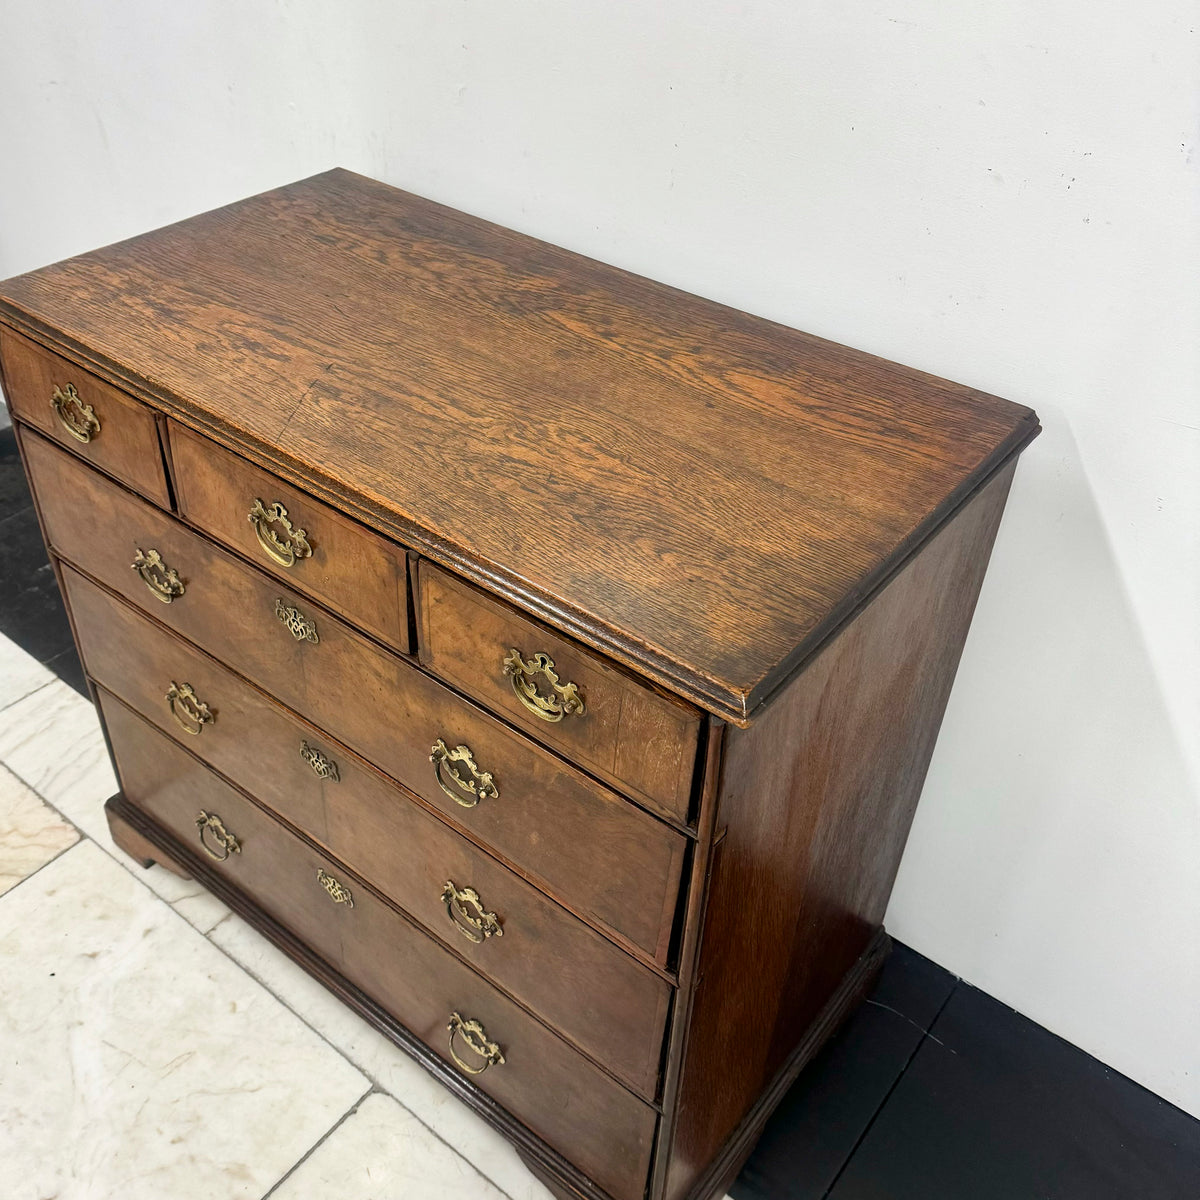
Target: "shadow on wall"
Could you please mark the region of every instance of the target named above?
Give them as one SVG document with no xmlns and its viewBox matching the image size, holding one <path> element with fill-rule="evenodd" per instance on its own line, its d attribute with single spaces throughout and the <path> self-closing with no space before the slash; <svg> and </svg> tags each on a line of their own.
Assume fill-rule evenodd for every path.
<svg viewBox="0 0 1200 1200">
<path fill-rule="evenodd" d="M 1200 1040 L 1195 1031 L 1200 1002 L 1200 902 L 1181 907 L 1179 897 L 1196 895 L 1196 865 L 1200 860 L 1200 800 L 1067 418 L 1041 404 L 1045 434 L 1022 459 L 888 914 L 888 927 L 901 940 L 1187 1110 L 1200 1116 Z"/>
</svg>

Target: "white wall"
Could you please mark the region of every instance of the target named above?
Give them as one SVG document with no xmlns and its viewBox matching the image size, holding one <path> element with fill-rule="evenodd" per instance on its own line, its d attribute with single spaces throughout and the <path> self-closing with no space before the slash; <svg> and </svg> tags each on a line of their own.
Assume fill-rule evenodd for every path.
<svg viewBox="0 0 1200 1200">
<path fill-rule="evenodd" d="M 18 272 L 339 163 L 670 283 L 1037 407 L 1047 431 L 1024 458 L 888 918 L 897 936 L 1195 1114 L 1200 1112 L 1200 213 L 1197 183 L 1197 9 L 1183 0 L 1010 0 L 1006 3 L 860 0 L 507 2 L 503 0 L 190 0 L 0 0 L 0 275 Z"/>
</svg>

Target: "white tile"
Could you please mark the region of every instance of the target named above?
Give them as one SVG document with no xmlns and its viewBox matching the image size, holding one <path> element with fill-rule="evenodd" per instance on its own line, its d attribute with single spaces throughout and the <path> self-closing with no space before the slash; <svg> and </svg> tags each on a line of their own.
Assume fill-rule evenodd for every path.
<svg viewBox="0 0 1200 1200">
<path fill-rule="evenodd" d="M 55 680 L 0 712 L 0 761 L 43 798 L 91 834 L 79 817 L 89 813 L 118 789 L 108 761 L 96 713 L 91 703 L 61 681 Z"/>
<path fill-rule="evenodd" d="M 550 1194 L 523 1165 L 512 1146 L 402 1051 L 366 1023 L 238 917 L 233 915 L 212 931 L 210 937 L 334 1045 L 381 1088 L 405 1106 L 513 1200 L 551 1200 Z"/>
<path fill-rule="evenodd" d="M 65 684 L 56 680 L 0 712 L 0 762 L 128 869 L 202 931 L 212 929 L 229 910 L 197 882 L 182 879 L 156 865 L 144 870 L 112 843 L 103 809 L 104 802 L 118 790 L 94 706 Z"/>
<path fill-rule="evenodd" d="M 271 1200 L 327 1200 L 331 1197 L 352 1197 L 356 1200 L 448 1200 L 457 1196 L 474 1200 L 504 1200 L 503 1194 L 481 1177 L 474 1167 L 437 1138 L 409 1112 L 392 1098 L 375 1092 L 272 1193 Z"/>
<path fill-rule="evenodd" d="M 4 635 L 0 635 L 0 710 L 55 679 L 54 674 Z"/>
<path fill-rule="evenodd" d="M 77 830 L 41 801 L 31 789 L 5 768 L 0 767 L 0 894 L 6 892 L 76 842 L 79 836 Z"/>
<path fill-rule="evenodd" d="M 364 1094 L 366 1079 L 267 992 L 92 843 L 82 842 L 0 899 L 0 1151 L 6 1200 L 98 1200 L 119 1197 L 123 1200 L 258 1200 Z"/>
</svg>

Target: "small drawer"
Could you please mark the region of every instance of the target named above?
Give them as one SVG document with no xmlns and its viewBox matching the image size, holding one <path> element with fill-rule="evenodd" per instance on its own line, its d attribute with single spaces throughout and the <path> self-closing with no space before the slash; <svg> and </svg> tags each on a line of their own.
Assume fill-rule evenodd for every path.
<svg viewBox="0 0 1200 1200">
<path fill-rule="evenodd" d="M 687 822 L 701 716 L 693 707 L 654 690 L 601 658 L 423 560 L 419 565 L 420 660 L 434 672 L 538 738 L 654 810 L 680 822 Z"/>
<path fill-rule="evenodd" d="M 638 1200 L 644 1193 L 657 1113 L 350 876 L 343 866 L 296 836 L 117 701 L 102 697 L 102 705 L 125 797 L 293 932 L 453 1067 L 621 1200 Z"/>
<path fill-rule="evenodd" d="M 339 858 L 433 933 L 641 1095 L 654 1099 L 670 988 L 666 982 L 460 835 L 336 742 L 289 714 L 220 664 L 68 569 L 72 613 L 90 675 L 102 686 Z M 465 894 L 469 887 L 478 895 L 478 905 Z"/>
<path fill-rule="evenodd" d="M 685 837 L 443 687 L 414 666 L 370 641 L 318 606 L 219 549 L 188 528 L 81 465 L 32 433 L 23 439 L 50 543 L 58 554 L 182 636 L 212 654 L 417 794 L 471 837 L 572 911 L 609 931 L 616 940 L 665 966 L 678 897 Z"/>
<path fill-rule="evenodd" d="M 180 513 L 189 521 L 301 593 L 320 600 L 360 628 L 402 651 L 409 651 L 407 595 L 407 557 L 404 549 L 233 453 L 172 421 L 169 436 Z"/>
<path fill-rule="evenodd" d="M 8 398 L 14 415 L 164 508 L 171 507 L 154 411 L 65 359 L 0 326 L 0 354 Z"/>
</svg>

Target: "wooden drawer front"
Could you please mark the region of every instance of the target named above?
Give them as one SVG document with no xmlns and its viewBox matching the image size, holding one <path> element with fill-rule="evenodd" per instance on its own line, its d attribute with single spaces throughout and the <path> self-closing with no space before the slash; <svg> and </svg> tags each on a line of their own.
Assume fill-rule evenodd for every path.
<svg viewBox="0 0 1200 1200">
<path fill-rule="evenodd" d="M 646 1098 L 654 1099 L 670 985 L 443 823 L 335 741 L 307 726 L 210 658 L 67 568 L 68 591 L 82 653 L 92 677 L 175 739 L 325 847 L 495 981 Z M 484 908 L 496 914 L 500 931 L 477 940 L 481 933 L 452 917 L 443 894 L 447 882 L 477 891 Z M 165 696 L 172 683 L 188 684 L 214 718 L 193 735 L 178 723 Z"/>
<path fill-rule="evenodd" d="M 190 521 L 300 592 L 323 601 L 356 625 L 403 651 L 409 650 L 407 595 L 407 558 L 405 550 L 326 505 L 201 436 L 171 422 L 170 439 L 180 512 Z M 255 508 L 257 501 L 274 517 L 273 505 L 280 504 L 292 530 L 292 544 L 287 544 L 288 528 L 280 521 L 266 522 Z"/>
<path fill-rule="evenodd" d="M 622 942 L 665 964 L 678 894 L 685 838 L 363 637 L 313 603 L 297 597 L 185 527 L 93 473 L 32 434 L 23 439 L 50 540 L 57 552 L 146 612 L 227 663 L 404 784 L 567 907 L 608 928 Z M 480 768 L 493 774 L 495 791 L 468 809 L 444 792 L 430 754 L 439 738 L 451 749 L 468 746 Z M 129 566 L 138 551 L 156 550 L 186 590 L 165 604 Z M 297 609 L 316 626 L 319 642 L 297 641 L 275 615 L 276 601 Z"/>
<path fill-rule="evenodd" d="M 164 507 L 170 506 L 154 412 L 145 406 L 63 358 L 6 329 L 0 327 L 0 355 L 9 402 L 15 415 L 49 435 L 62 445 Z M 68 420 L 81 436 L 77 437 L 68 429 Z M 59 409 L 52 403 L 57 391 Z"/>
<path fill-rule="evenodd" d="M 186 844 L 200 849 L 199 814 L 217 818 L 239 848 L 213 866 L 396 1017 L 408 1029 L 452 1064 L 447 1026 L 453 1012 L 479 1023 L 505 1056 L 471 1080 L 621 1200 L 642 1197 L 657 1114 L 450 953 L 421 932 L 346 872 L 341 864 L 308 845 L 115 700 L 102 695 L 102 706 L 126 798 Z M 226 852 L 218 830 L 208 825 L 203 845 L 209 856 Z M 454 1051 L 471 1067 L 484 1063 L 457 1037 Z"/>
<path fill-rule="evenodd" d="M 681 822 L 687 821 L 699 728 L 699 714 L 691 707 L 657 693 L 591 653 L 423 560 L 419 567 L 420 658 L 435 673 L 486 703 L 489 707 L 653 809 Z M 515 689 L 522 683 L 553 703 L 552 720 L 537 714 Z M 535 659 L 544 654 L 558 680 L 557 689 Z M 518 668 L 514 651 L 527 670 Z"/>
</svg>

